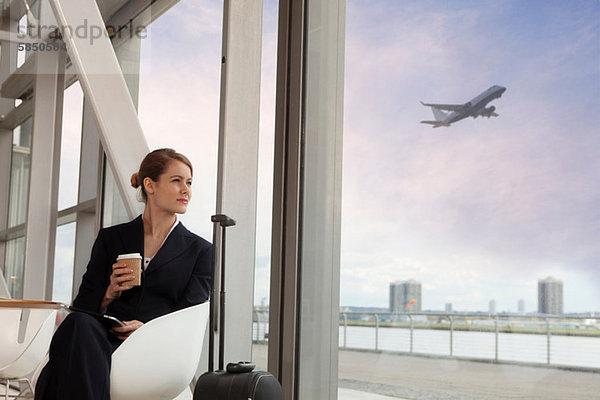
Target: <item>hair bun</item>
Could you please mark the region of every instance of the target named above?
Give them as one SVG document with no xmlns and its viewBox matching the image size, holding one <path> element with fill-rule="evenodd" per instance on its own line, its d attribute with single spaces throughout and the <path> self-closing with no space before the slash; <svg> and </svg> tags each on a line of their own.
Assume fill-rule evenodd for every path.
<svg viewBox="0 0 600 400">
<path fill-rule="evenodd" d="M 137 188 L 141 186 L 141 184 L 138 171 L 137 173 L 132 174 L 131 179 L 131 186 L 137 189 Z"/>
</svg>

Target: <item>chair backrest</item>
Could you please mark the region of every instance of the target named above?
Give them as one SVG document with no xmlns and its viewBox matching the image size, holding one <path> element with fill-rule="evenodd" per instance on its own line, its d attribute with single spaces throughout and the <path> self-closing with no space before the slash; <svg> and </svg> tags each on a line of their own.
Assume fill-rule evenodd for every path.
<svg viewBox="0 0 600 400">
<path fill-rule="evenodd" d="M 56 324 L 56 310 L 40 309 L 27 310 L 28 316 L 24 339 L 19 341 L 19 327 L 21 322 L 22 310 L 8 309 L 1 309 L 0 314 L 0 348 L 0 377 L 10 378 L 23 377 L 34 371 L 44 358 L 48 350 Z"/>
<path fill-rule="evenodd" d="M 147 400 L 172 399 L 185 390 L 193 378 L 199 363 L 209 312 L 209 302 L 201 304 L 168 314 L 150 321 L 137 330 L 113 353 L 111 371 L 111 400 L 124 400 L 143 399 Z"/>
</svg>

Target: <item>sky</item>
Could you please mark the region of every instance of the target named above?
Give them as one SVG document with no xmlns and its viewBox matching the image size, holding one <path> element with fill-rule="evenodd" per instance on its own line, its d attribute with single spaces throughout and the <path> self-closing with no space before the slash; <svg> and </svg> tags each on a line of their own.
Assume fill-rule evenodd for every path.
<svg viewBox="0 0 600 400">
<path fill-rule="evenodd" d="M 341 306 L 388 307 L 390 282 L 415 278 L 422 283 L 423 309 L 441 310 L 450 302 L 455 310 L 474 311 L 487 310 L 489 301 L 495 299 L 497 311 L 516 311 L 518 300 L 525 300 L 527 312 L 537 309 L 537 280 L 551 275 L 564 281 L 564 312 L 600 311 L 600 113 L 596 112 L 600 95 L 600 3 L 591 0 L 574 3 L 523 1 L 348 1 L 346 22 L 341 279 Z M 151 148 L 174 147 L 189 156 L 195 167 L 195 196 L 182 222 L 199 234 L 210 238 L 210 218 L 215 202 L 222 12 L 220 1 L 181 1 L 153 24 L 142 44 L 139 117 Z M 264 0 L 255 304 L 268 297 L 270 246 L 277 7 L 273 0 Z M 463 104 L 495 83 L 508 88 L 502 97 L 493 102 L 500 117 L 463 120 L 450 127 L 434 129 L 418 122 L 433 117 L 418 101 Z M 78 143 L 74 139 L 63 143 L 64 158 L 61 182 L 76 165 Z M 65 126 L 77 133 L 77 113 L 65 116 Z M 81 90 L 75 86 L 66 97 L 77 109 Z M 76 191 L 62 186 L 60 203 L 66 205 Z"/>
<path fill-rule="evenodd" d="M 551 275 L 564 281 L 565 311 L 600 310 L 600 273 L 598 269 L 600 234 L 599 146 L 600 116 L 592 111 L 600 96 L 599 7 L 598 2 L 578 2 L 578 8 L 553 2 L 452 2 L 450 6 L 440 2 L 349 2 L 347 15 L 345 97 L 341 304 L 385 306 L 388 300 L 384 287 L 393 281 L 414 278 L 423 284 L 423 309 L 443 309 L 445 302 L 453 303 L 455 310 L 487 310 L 489 300 L 496 299 L 497 309 L 517 311 L 517 300 L 524 298 L 528 312 L 536 309 L 537 280 Z M 451 127 L 434 129 L 417 121 L 431 119 L 431 112 L 418 101 L 462 104 L 495 83 L 508 88 L 502 98 L 494 102 L 499 118 L 463 120 Z"/>
</svg>

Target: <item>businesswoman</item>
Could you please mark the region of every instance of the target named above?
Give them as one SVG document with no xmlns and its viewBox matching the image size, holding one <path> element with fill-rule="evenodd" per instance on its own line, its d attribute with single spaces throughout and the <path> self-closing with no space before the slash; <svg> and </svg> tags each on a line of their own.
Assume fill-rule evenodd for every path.
<svg viewBox="0 0 600 400">
<path fill-rule="evenodd" d="M 110 400 L 110 366 L 112 352 L 131 334 L 149 320 L 180 309 L 207 301 L 210 288 L 211 244 L 187 230 L 177 219 L 176 215 L 185 213 L 192 194 L 192 165 L 187 158 L 171 149 L 159 149 L 148 154 L 142 162 L 139 171 L 131 177 L 132 186 L 139 189 L 145 205 L 144 213 L 132 221 L 100 230 L 93 247 L 89 263 L 73 305 L 86 310 L 105 313 L 119 318 L 126 325 L 108 330 L 92 316 L 78 312 L 70 313 L 54 335 L 50 348 L 50 360 L 40 375 L 36 388 L 35 400 Z M 142 282 L 140 286 L 131 286 L 132 274 L 126 265 L 116 262 L 118 254 L 141 253 L 143 258 Z"/>
</svg>

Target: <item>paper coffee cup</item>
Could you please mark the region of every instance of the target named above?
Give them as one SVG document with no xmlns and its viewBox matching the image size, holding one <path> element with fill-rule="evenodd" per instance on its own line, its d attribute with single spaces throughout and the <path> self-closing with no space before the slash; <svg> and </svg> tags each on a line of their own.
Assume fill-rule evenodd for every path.
<svg viewBox="0 0 600 400">
<path fill-rule="evenodd" d="M 132 281 L 128 281 L 126 284 L 130 285 L 137 286 L 141 285 L 141 267 L 142 257 L 140 253 L 132 253 L 126 254 L 118 255 L 117 260 L 118 263 L 126 264 L 128 268 L 130 268 L 133 272 L 134 279 Z"/>
</svg>

